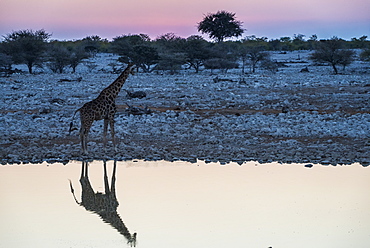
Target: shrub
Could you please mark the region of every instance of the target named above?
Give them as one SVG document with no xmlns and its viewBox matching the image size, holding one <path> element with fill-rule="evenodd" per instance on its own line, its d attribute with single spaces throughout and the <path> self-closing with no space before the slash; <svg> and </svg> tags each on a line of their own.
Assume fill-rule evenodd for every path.
<svg viewBox="0 0 370 248">
<path fill-rule="evenodd" d="M 8 35 L 4 36 L 5 53 L 11 56 L 14 63 L 25 64 L 28 66 L 29 73 L 33 74 L 33 67 L 39 65 L 40 67 L 45 57 L 45 53 L 47 49 L 47 40 L 52 36 L 47 33 L 44 29 L 36 31 L 28 30 L 15 31 Z"/>
<path fill-rule="evenodd" d="M 339 74 L 338 73 L 337 65 L 341 65 L 346 66 L 353 62 L 355 52 L 347 49 L 343 49 L 343 40 L 336 38 L 338 37 L 334 37 L 329 40 L 320 40 L 316 45 L 315 50 L 309 57 L 312 61 L 320 63 L 329 63 L 333 69 L 335 74 Z"/>
</svg>

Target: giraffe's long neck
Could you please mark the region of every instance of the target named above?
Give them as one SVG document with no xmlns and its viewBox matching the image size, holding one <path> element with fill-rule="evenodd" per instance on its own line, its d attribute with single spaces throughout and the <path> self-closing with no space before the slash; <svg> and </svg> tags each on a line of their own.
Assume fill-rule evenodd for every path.
<svg viewBox="0 0 370 248">
<path fill-rule="evenodd" d="M 123 85 L 131 72 L 131 68 L 133 67 L 133 64 L 129 64 L 125 70 L 118 76 L 116 80 L 103 90 L 100 94 L 100 96 L 104 95 L 107 96 L 112 97 L 115 99 L 118 95 Z"/>
</svg>

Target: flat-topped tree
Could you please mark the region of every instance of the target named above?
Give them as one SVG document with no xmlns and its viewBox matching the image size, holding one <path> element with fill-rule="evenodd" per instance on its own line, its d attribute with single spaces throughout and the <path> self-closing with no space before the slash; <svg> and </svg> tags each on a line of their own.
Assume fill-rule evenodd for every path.
<svg viewBox="0 0 370 248">
<path fill-rule="evenodd" d="M 47 42 L 51 35 L 42 29 L 36 31 L 30 30 L 26 30 L 14 31 L 8 35 L 4 36 L 4 46 L 6 53 L 11 56 L 14 63 L 19 64 L 26 64 L 28 68 L 29 73 L 33 74 L 33 67 L 37 65 L 41 65 L 44 60 L 45 55 L 47 48 Z"/>
<path fill-rule="evenodd" d="M 237 21 L 235 17 L 236 13 L 229 12 L 222 10 L 214 14 L 212 13 L 207 14 L 204 18 L 198 25 L 198 30 L 199 32 L 208 34 L 211 39 L 215 39 L 217 43 L 223 42 L 227 38 L 237 37 L 241 36 L 244 31 L 241 27 L 243 22 Z"/>
<path fill-rule="evenodd" d="M 321 40 L 316 43 L 315 50 L 310 56 L 310 59 L 315 62 L 322 63 L 329 63 L 333 69 L 335 74 L 339 74 L 338 73 L 337 65 L 341 65 L 344 67 L 352 63 L 354 59 L 355 54 L 353 50 L 344 49 L 344 41 L 336 37 L 332 37 L 331 39 L 327 40 Z"/>
</svg>

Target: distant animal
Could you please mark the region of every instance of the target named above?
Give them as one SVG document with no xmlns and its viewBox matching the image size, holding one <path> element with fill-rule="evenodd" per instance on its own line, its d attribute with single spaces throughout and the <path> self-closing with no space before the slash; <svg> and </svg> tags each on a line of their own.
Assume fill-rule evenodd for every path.
<svg viewBox="0 0 370 248">
<path fill-rule="evenodd" d="M 70 125 L 69 134 L 73 129 L 73 119 L 77 112 L 80 112 L 80 118 L 81 124 L 80 133 L 81 145 L 82 153 L 86 155 L 88 153 L 87 148 L 87 137 L 90 129 L 94 121 L 104 119 L 104 141 L 103 139 L 104 147 L 104 151 L 106 151 L 106 146 L 107 140 L 106 136 L 109 123 L 114 149 L 116 150 L 115 134 L 114 125 L 114 117 L 117 110 L 116 107 L 115 101 L 122 87 L 129 75 L 129 74 L 133 74 L 134 68 L 133 69 L 134 64 L 129 63 L 126 69 L 118 76 L 116 80 L 107 87 L 101 91 L 100 95 L 95 99 L 91 101 L 86 103 L 80 108 L 76 110 L 72 118 Z"/>
<path fill-rule="evenodd" d="M 125 89 L 126 92 L 130 99 L 131 98 L 142 98 L 146 97 L 146 92 L 142 91 L 136 91 L 132 92 Z"/>
</svg>

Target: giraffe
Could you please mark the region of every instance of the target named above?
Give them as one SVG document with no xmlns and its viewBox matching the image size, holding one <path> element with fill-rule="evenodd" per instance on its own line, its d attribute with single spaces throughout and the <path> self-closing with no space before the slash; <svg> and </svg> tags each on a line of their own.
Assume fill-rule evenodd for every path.
<svg viewBox="0 0 370 248">
<path fill-rule="evenodd" d="M 110 189 L 108 179 L 106 161 L 103 162 L 104 174 L 104 183 L 105 193 L 97 192 L 95 193 L 93 189 L 89 180 L 88 173 L 88 163 L 83 160 L 81 172 L 80 181 L 82 190 L 81 197 L 81 202 L 78 201 L 74 193 L 74 189 L 70 180 L 70 188 L 73 195 L 74 199 L 78 205 L 83 206 L 87 211 L 92 212 L 100 216 L 101 219 L 106 223 L 110 224 L 114 228 L 122 235 L 127 239 L 127 243 L 131 246 L 136 246 L 136 239 L 137 233 L 131 234 L 128 229 L 123 222 L 121 218 L 117 212 L 117 208 L 119 204 L 116 197 L 115 185 L 116 179 L 116 160 L 114 163 L 111 181 L 111 185 Z"/>
<path fill-rule="evenodd" d="M 91 101 L 86 103 L 80 108 L 75 111 L 71 121 L 70 126 L 69 133 L 71 133 L 73 125 L 73 120 L 77 112 L 80 112 L 80 116 L 81 126 L 80 131 L 81 149 L 83 154 L 86 155 L 88 154 L 87 147 L 87 137 L 90 129 L 94 121 L 104 119 L 103 144 L 104 148 L 104 152 L 106 152 L 107 134 L 108 124 L 110 125 L 110 129 L 112 138 L 113 146 L 117 153 L 115 138 L 114 117 L 117 110 L 116 109 L 115 100 L 119 93 L 129 74 L 133 74 L 134 67 L 133 69 L 134 63 L 129 63 L 126 69 L 118 76 L 116 80 L 107 87 L 103 89 L 97 98 Z"/>
</svg>

